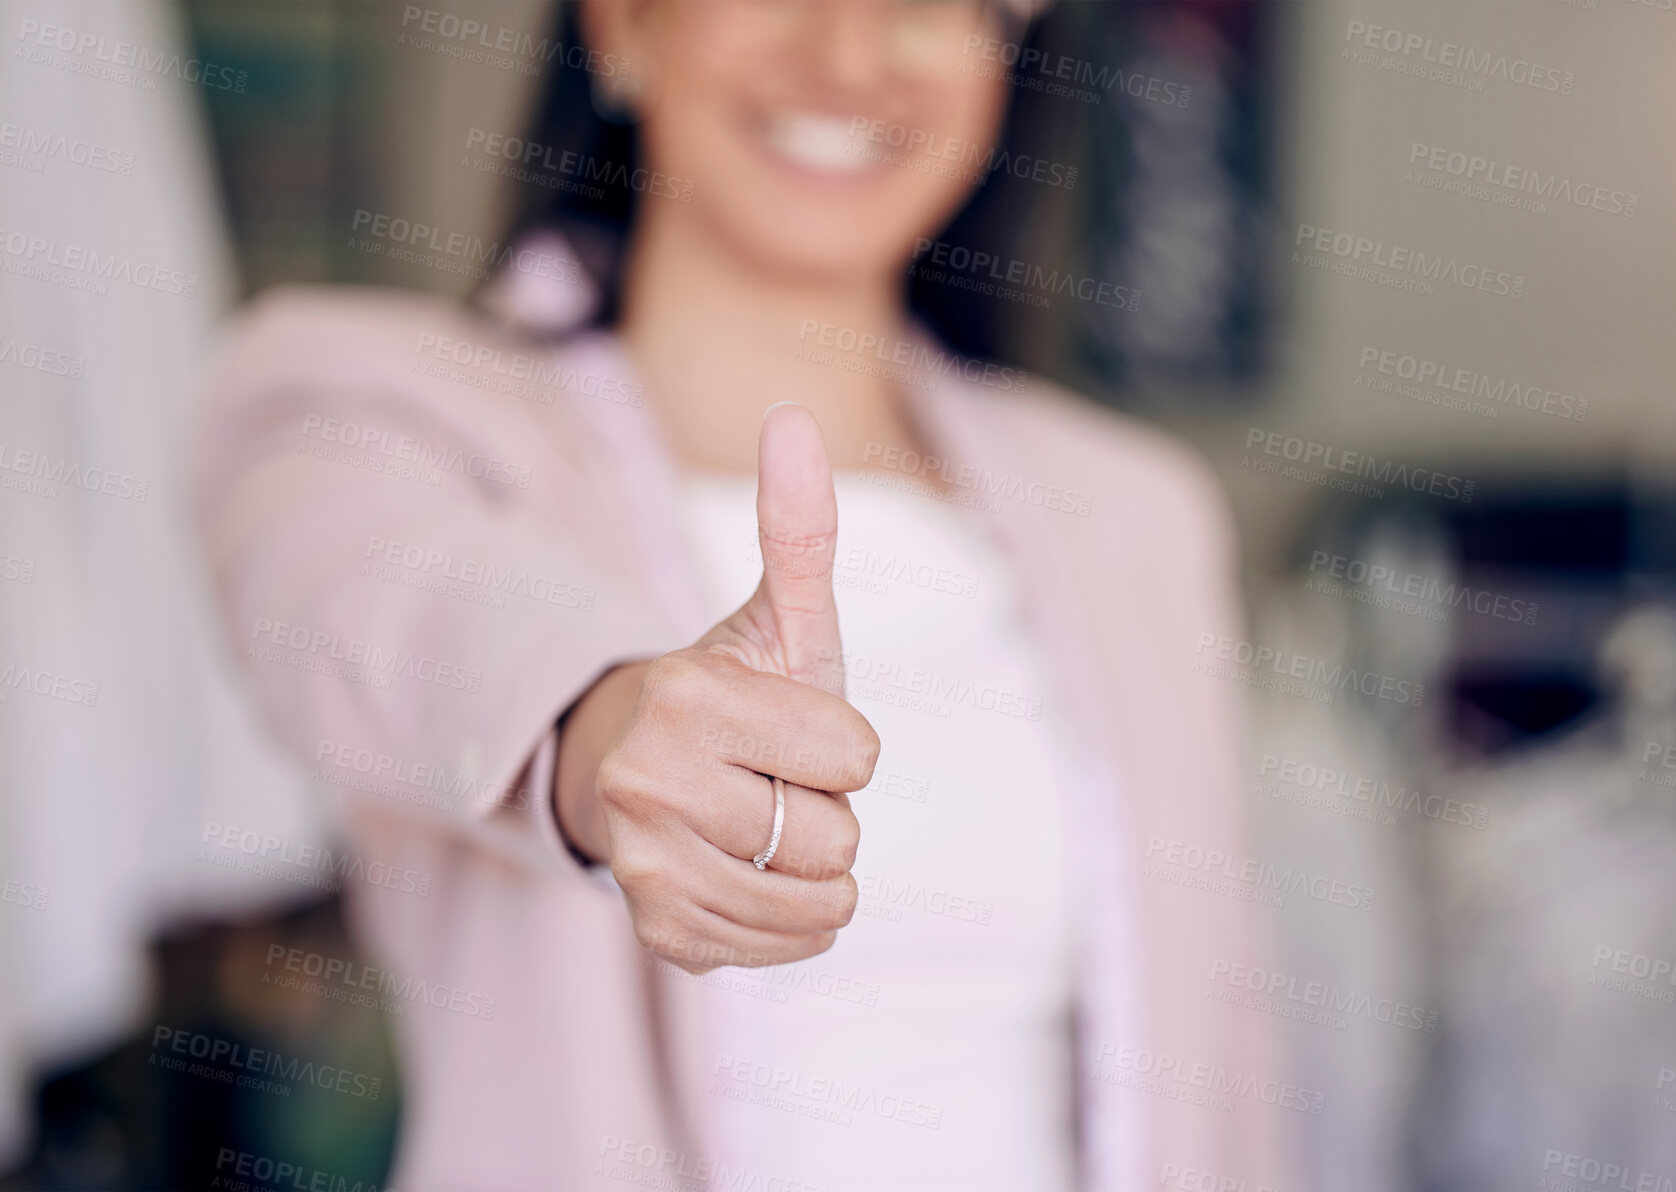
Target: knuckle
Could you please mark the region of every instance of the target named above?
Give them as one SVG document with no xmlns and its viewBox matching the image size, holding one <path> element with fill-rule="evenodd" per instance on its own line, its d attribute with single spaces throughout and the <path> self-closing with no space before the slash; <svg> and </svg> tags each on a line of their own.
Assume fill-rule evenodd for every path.
<svg viewBox="0 0 1676 1192">
<path fill-rule="evenodd" d="M 708 682 L 706 669 L 698 659 L 683 650 L 660 656 L 649 664 L 643 677 L 641 697 L 648 707 L 663 713 L 679 713 L 694 709 L 702 704 Z"/>
<path fill-rule="evenodd" d="M 633 849 L 616 849 L 611 859 L 612 877 L 625 890 L 643 896 L 648 895 L 661 879 L 661 868 L 653 855 Z M 637 931 L 641 926 L 637 920 Z"/>
<path fill-rule="evenodd" d="M 635 915 L 632 924 L 635 938 L 640 947 L 655 954 L 665 955 L 669 938 L 657 920 L 649 916 Z"/>
<path fill-rule="evenodd" d="M 631 737 L 607 752 L 595 773 L 595 793 L 603 808 L 639 821 L 651 818 L 664 801 L 661 792 L 667 789 L 667 784 L 654 778 L 653 759 Z"/>
<path fill-rule="evenodd" d="M 856 863 L 861 835 L 860 821 L 852 812 L 841 817 L 835 845 L 835 850 L 841 873 L 848 875 Z"/>
<path fill-rule="evenodd" d="M 837 818 L 835 823 L 824 831 L 818 845 L 813 848 L 805 868 L 807 872 L 799 875 L 819 880 L 826 880 L 848 875 L 855 865 L 859 849 L 860 835 L 860 822 L 853 814 L 847 813 Z"/>
<path fill-rule="evenodd" d="M 817 847 L 813 849 L 798 876 L 815 881 L 828 881 L 846 872 L 847 868 L 844 864 L 844 854 L 841 841 L 833 834 L 823 839 Z"/>
<path fill-rule="evenodd" d="M 813 934 L 803 934 L 787 937 L 776 945 L 771 964 L 778 965 L 795 963 L 815 955 L 821 950 L 815 946 L 817 936 Z"/>
<path fill-rule="evenodd" d="M 635 784 L 631 776 L 632 768 L 625 759 L 620 749 L 612 749 L 602 759 L 595 774 L 595 792 L 602 802 L 616 804 L 629 793 Z"/>
<path fill-rule="evenodd" d="M 668 915 L 656 914 L 635 917 L 635 937 L 642 947 L 666 961 L 691 973 L 701 973 L 726 962 L 718 955 L 719 947 L 691 937 L 682 932 Z"/>
<path fill-rule="evenodd" d="M 876 731 L 868 721 L 858 713 L 855 719 L 847 750 L 847 759 L 850 769 L 850 781 L 854 784 L 851 789 L 858 790 L 864 788 L 871 780 L 882 749 L 882 743 Z"/>
<path fill-rule="evenodd" d="M 823 880 L 835 875 L 827 872 L 828 864 L 817 852 L 806 856 L 789 857 L 783 863 L 777 857 L 773 866 L 792 877 L 811 880 Z"/>
<path fill-rule="evenodd" d="M 846 926 L 852 921 L 858 905 L 859 897 L 859 889 L 854 877 L 846 872 L 829 895 L 827 901 L 831 916 L 831 926 L 836 929 Z"/>
<path fill-rule="evenodd" d="M 654 799 L 657 787 L 631 745 L 626 742 L 608 751 L 595 773 L 595 794 L 604 807 L 636 817 Z"/>
</svg>

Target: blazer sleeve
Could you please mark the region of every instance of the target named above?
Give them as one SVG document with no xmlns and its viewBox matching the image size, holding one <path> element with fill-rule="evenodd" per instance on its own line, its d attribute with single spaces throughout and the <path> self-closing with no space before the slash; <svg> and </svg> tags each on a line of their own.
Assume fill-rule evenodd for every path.
<svg viewBox="0 0 1676 1192">
<path fill-rule="evenodd" d="M 421 300 L 292 293 L 262 300 L 236 323 L 210 375 L 193 449 L 193 503 L 225 628 L 265 722 L 316 782 L 341 789 L 365 807 L 464 836 L 533 871 L 582 877 L 584 871 L 559 839 L 550 796 L 556 720 L 611 665 L 671 649 L 668 629 L 650 605 L 626 535 L 600 523 L 611 467 L 562 392 L 547 406 L 426 370 L 425 336 L 486 337 L 451 307 Z"/>
<path fill-rule="evenodd" d="M 1158 718 L 1128 750 L 1145 771 L 1150 798 L 1141 814 L 1143 865 L 1153 841 L 1182 841 L 1235 858 L 1254 857 L 1256 846 L 1248 791 L 1248 720 L 1245 688 L 1197 673 L 1203 640 L 1243 639 L 1237 530 L 1230 505 L 1210 468 L 1179 447 L 1159 441 L 1152 446 L 1159 502 L 1144 571 L 1131 582 L 1150 591 L 1148 697 Z M 1147 879 L 1142 885 L 1156 940 L 1150 991 L 1161 1049 L 1248 1078 L 1283 1083 L 1286 1069 L 1275 1018 L 1221 1004 L 1203 995 L 1206 977 L 1218 961 L 1274 968 L 1271 918 L 1250 902 Z M 1162 1108 L 1157 1140 L 1164 1160 L 1197 1165 L 1257 1188 L 1295 1187 L 1296 1115 L 1239 1097 L 1231 1114 L 1182 1102 Z"/>
</svg>

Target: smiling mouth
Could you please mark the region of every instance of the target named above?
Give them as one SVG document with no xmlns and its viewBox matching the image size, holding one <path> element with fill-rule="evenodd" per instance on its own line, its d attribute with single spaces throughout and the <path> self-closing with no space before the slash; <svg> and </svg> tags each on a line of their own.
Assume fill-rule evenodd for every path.
<svg viewBox="0 0 1676 1192">
<path fill-rule="evenodd" d="M 769 114 L 761 140 L 773 157 L 798 169 L 834 178 L 851 178 L 877 172 L 881 165 L 877 157 L 866 152 L 867 142 L 862 131 L 856 131 L 854 119 L 806 111 L 783 111 Z"/>
</svg>

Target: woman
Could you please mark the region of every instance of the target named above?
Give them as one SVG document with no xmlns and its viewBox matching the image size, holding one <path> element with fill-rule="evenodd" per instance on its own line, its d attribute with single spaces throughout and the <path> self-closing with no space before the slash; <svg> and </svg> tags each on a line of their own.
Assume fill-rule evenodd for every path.
<svg viewBox="0 0 1676 1192">
<path fill-rule="evenodd" d="M 1204 998 L 1213 965 L 1241 963 L 1250 944 L 1242 904 L 1148 868 L 1192 848 L 1241 858 L 1235 687 L 1193 670 L 1233 622 L 1229 527 L 1202 469 L 1162 439 L 1011 372 L 957 363 L 915 323 L 904 296 L 904 271 L 969 197 L 970 172 L 944 169 L 949 145 L 994 145 L 1005 105 L 1004 47 L 1023 35 L 1015 16 L 989 3 L 590 0 L 580 10 L 596 104 L 620 123 L 558 171 L 587 175 L 626 222 L 571 218 L 512 253 L 480 312 L 397 294 L 290 293 L 264 299 L 245 319 L 216 376 L 200 481 L 202 519 L 228 619 L 266 716 L 319 782 L 346 790 L 360 846 L 392 867 L 433 876 L 428 892 L 357 887 L 352 905 L 383 972 L 433 991 L 403 1015 L 405 1117 L 396 1185 L 419 1188 L 1139 1188 L 1188 1174 L 1255 1188 L 1271 1175 L 1275 1072 L 1248 1012 Z M 573 330 L 590 288 L 605 299 L 599 326 Z"/>
</svg>

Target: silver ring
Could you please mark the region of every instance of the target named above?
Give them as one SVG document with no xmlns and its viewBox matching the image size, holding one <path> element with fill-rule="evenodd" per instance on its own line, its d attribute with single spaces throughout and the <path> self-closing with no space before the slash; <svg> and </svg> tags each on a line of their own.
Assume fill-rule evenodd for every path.
<svg viewBox="0 0 1676 1192">
<path fill-rule="evenodd" d="M 775 798 L 775 810 L 771 837 L 766 849 L 753 858 L 753 863 L 758 870 L 765 870 L 775 853 L 781 840 L 785 814 L 785 803 L 784 782 L 779 776 L 773 776 L 771 782 Z"/>
</svg>

